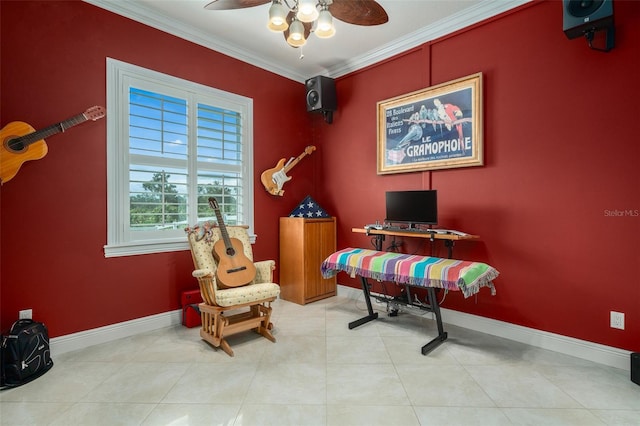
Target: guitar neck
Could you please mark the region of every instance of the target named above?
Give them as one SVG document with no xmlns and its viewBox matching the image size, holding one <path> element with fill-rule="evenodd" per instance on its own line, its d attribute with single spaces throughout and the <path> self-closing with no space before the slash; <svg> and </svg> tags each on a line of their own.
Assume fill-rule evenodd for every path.
<svg viewBox="0 0 640 426">
<path fill-rule="evenodd" d="M 221 235 L 225 244 L 225 246 L 227 250 L 232 249 L 232 246 L 230 238 L 225 224 L 221 213 L 219 208 L 215 209 L 214 210 L 220 230 Z"/>
<path fill-rule="evenodd" d="M 61 122 L 17 138 L 11 139 L 10 144 L 21 144 L 26 146 L 53 135 L 65 131 L 69 128 L 71 128 L 88 120 L 84 114 L 79 114 L 62 122 Z"/>
<path fill-rule="evenodd" d="M 308 154 L 305 152 L 304 152 L 296 158 L 287 165 L 284 168 L 285 173 L 289 171 L 291 169 L 303 158 Z"/>
</svg>

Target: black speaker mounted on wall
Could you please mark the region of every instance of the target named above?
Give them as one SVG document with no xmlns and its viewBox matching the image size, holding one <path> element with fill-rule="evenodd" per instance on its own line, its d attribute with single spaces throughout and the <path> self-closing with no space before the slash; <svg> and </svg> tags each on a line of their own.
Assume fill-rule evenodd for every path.
<svg viewBox="0 0 640 426">
<path fill-rule="evenodd" d="M 568 39 L 574 39 L 580 37 L 585 37 L 591 49 L 603 51 L 607 52 L 614 47 L 614 36 L 615 34 L 613 16 L 613 0 L 563 0 L 563 30 Z M 593 42 L 596 32 L 604 32 L 605 40 L 605 48 L 594 47 Z"/>
<path fill-rule="evenodd" d="M 333 117 L 333 112 L 337 110 L 337 100 L 336 96 L 335 83 L 333 79 L 325 76 L 316 76 L 305 81 L 307 112 L 318 112 L 322 113 L 327 123 L 332 123 Z"/>
</svg>

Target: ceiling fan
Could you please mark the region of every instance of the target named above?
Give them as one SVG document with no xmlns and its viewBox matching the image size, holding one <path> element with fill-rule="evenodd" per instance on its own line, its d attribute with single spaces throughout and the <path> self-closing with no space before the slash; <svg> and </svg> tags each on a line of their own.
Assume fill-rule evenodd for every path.
<svg viewBox="0 0 640 426">
<path fill-rule="evenodd" d="M 272 31 L 283 32 L 286 41 L 293 47 L 299 47 L 305 44 L 309 34 L 313 31 L 319 38 L 328 38 L 335 34 L 332 17 L 347 23 L 363 26 L 379 25 L 388 22 L 388 15 L 382 6 L 374 0 L 213 0 L 204 7 L 208 10 L 227 10 L 253 7 L 272 2 L 269 12 L 269 21 L 268 26 Z"/>
</svg>

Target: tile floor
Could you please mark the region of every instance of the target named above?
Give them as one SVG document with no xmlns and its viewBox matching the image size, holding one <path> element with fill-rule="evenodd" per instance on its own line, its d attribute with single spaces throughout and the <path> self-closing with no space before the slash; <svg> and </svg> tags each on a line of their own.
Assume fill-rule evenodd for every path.
<svg viewBox="0 0 640 426">
<path fill-rule="evenodd" d="M 251 331 L 229 338 L 236 355 L 233 359 L 199 339 L 198 330 L 177 326 L 55 356 L 53 369 L 32 383 L 0 393 L 0 424 L 5 425 L 309 425 L 531 425 L 640 425 L 640 387 L 629 380 L 629 372 L 445 324 L 450 338 L 427 356 L 420 355 L 420 347 L 437 334 L 431 314 L 419 315 L 403 313 L 396 317 L 387 317 L 384 305 L 374 304 L 381 318 L 350 331 L 346 323 L 363 316 L 366 309 L 364 300 L 340 296 L 302 306 L 280 300 L 274 302 L 275 345 Z"/>
</svg>

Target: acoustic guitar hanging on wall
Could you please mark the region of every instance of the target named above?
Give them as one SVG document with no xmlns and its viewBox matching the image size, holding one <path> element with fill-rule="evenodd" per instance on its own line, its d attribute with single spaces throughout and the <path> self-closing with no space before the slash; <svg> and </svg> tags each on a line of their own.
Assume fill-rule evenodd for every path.
<svg viewBox="0 0 640 426">
<path fill-rule="evenodd" d="M 105 109 L 100 106 L 93 106 L 82 113 L 61 122 L 37 131 L 27 123 L 18 121 L 7 124 L 0 132 L 0 140 L 2 144 L 0 148 L 0 183 L 3 184 L 14 178 L 24 162 L 41 159 L 49 152 L 44 138 L 54 135 L 89 120 L 95 121 L 105 116 Z"/>
<path fill-rule="evenodd" d="M 285 159 L 283 158 L 279 160 L 275 167 L 264 171 L 261 175 L 261 181 L 267 192 L 273 195 L 283 196 L 284 192 L 282 188 L 285 183 L 293 179 L 285 174 L 290 170 L 303 158 L 307 155 L 309 155 L 317 148 L 311 145 L 306 147 L 303 153 L 294 159 L 292 157 L 285 165 Z"/>
</svg>

